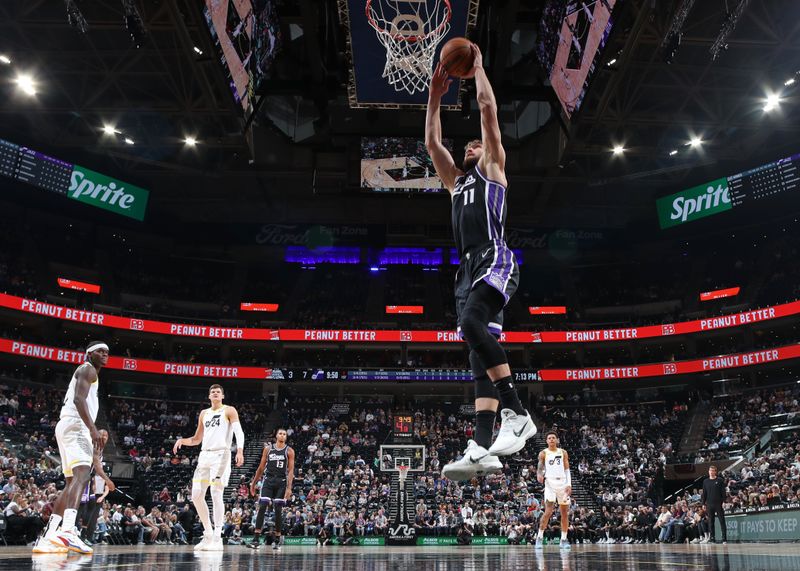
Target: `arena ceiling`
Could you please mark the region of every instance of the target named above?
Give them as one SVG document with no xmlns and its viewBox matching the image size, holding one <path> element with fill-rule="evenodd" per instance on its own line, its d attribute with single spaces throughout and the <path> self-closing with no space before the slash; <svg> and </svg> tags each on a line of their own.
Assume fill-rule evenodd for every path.
<svg viewBox="0 0 800 571">
<path fill-rule="evenodd" d="M 13 61 L 0 67 L 5 102 L 0 111 L 0 136 L 74 161 L 79 159 L 135 177 L 136 182 L 154 188 L 153 207 L 183 218 L 227 217 L 236 221 L 268 212 L 275 218 L 394 220 L 398 197 L 365 198 L 353 188 L 360 135 L 422 135 L 423 112 L 376 109 L 351 109 L 348 103 L 349 58 L 346 31 L 339 20 L 341 0 L 277 0 L 283 44 L 271 77 L 261 87 L 262 104 L 250 131 L 231 95 L 201 12 L 202 0 L 73 0 L 89 26 L 84 34 L 68 23 L 65 1 L 9 0 L 0 3 L 0 50 Z M 562 218 L 580 226 L 622 226 L 652 214 L 653 196 L 796 152 L 797 86 L 783 85 L 800 70 L 800 6 L 795 0 L 626 1 L 582 110 L 567 124 L 553 118 L 542 128 L 518 120 L 528 108 L 556 112 L 558 103 L 545 85 L 532 47 L 543 3 L 517 0 L 480 1 L 472 38 L 482 46 L 488 73 L 497 93 L 509 157 L 510 184 L 519 189 L 511 201 L 518 222 L 559 224 Z M 457 139 L 479 132 L 476 113 L 466 110 L 447 113 L 444 131 Z M 709 52 L 729 13 L 741 4 L 744 9 L 718 58 Z M 137 49 L 125 25 L 125 4 L 137 7 L 146 35 Z M 33 75 L 39 87 L 35 99 L 20 95 L 11 81 L 20 70 Z M 664 40 L 685 6 L 693 5 L 684 22 L 679 47 Z M 784 90 L 782 105 L 772 113 L 762 111 L 767 93 Z M 407 206 L 421 222 L 434 215 L 425 200 L 421 207 Z M 702 137 L 703 145 L 695 150 L 685 145 L 693 137 Z M 102 125 L 113 125 L 120 133 L 103 135 Z M 201 141 L 194 149 L 184 144 L 187 135 Z M 615 144 L 626 148 L 621 156 L 611 154 Z"/>
</svg>

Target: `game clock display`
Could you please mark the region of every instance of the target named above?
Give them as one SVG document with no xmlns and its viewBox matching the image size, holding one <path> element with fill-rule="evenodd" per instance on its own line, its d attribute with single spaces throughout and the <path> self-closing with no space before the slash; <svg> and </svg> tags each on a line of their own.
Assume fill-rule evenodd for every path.
<svg viewBox="0 0 800 571">
<path fill-rule="evenodd" d="M 406 438 L 413 436 L 413 425 L 414 417 L 409 414 L 402 413 L 395 416 L 393 423 L 393 433 L 395 437 Z"/>
</svg>

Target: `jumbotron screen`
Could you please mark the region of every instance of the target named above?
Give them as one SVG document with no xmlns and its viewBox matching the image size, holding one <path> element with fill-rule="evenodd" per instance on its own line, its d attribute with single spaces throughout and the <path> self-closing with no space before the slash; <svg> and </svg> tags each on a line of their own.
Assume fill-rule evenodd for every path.
<svg viewBox="0 0 800 571">
<path fill-rule="evenodd" d="M 253 98 L 255 91 L 271 67 L 275 57 L 281 46 L 281 35 L 276 11 L 273 0 L 205 0 L 204 14 L 206 22 L 226 73 L 234 97 L 247 115 L 251 114 L 253 106 Z"/>
<path fill-rule="evenodd" d="M 610 33 L 613 26 L 612 13 L 616 5 L 623 0 L 548 0 L 540 23 L 539 38 L 537 49 L 539 59 L 568 119 L 580 108 Z"/>
<path fill-rule="evenodd" d="M 362 137 L 361 142 L 361 161 L 360 188 L 367 192 L 392 193 L 444 193 L 446 190 L 441 180 L 437 175 L 423 140 L 415 138 L 393 137 Z M 453 145 L 451 140 L 445 138 L 442 143 L 452 153 Z"/>
</svg>

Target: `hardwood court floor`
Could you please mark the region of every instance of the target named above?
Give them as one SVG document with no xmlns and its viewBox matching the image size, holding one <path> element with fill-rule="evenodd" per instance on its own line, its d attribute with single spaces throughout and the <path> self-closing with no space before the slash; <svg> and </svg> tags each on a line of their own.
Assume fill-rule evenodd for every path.
<svg viewBox="0 0 800 571">
<path fill-rule="evenodd" d="M 167 546 L 99 546 L 93 556 L 63 555 L 32 555 L 27 547 L 0 547 L 0 571 L 75 571 L 82 570 L 177 571 L 267 570 L 362 571 L 421 571 L 425 570 L 444 571 L 512 570 L 539 571 L 614 570 L 686 570 L 743 571 L 776 570 L 797 571 L 800 567 L 800 544 L 772 544 L 682 545 L 575 545 L 571 551 L 563 552 L 554 546 L 537 553 L 531 546 L 419 547 L 324 547 L 289 546 L 276 553 L 262 547 L 257 553 L 240 546 L 227 546 L 224 552 L 195 554 L 190 548 Z"/>
</svg>

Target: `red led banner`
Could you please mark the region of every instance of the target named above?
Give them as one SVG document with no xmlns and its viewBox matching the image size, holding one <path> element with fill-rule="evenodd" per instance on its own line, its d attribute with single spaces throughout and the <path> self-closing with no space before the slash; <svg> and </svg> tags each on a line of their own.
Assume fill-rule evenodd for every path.
<svg viewBox="0 0 800 571">
<path fill-rule="evenodd" d="M 268 312 L 277 312 L 279 308 L 279 304 L 263 303 L 258 303 L 242 302 L 240 305 L 240 309 L 243 311 Z"/>
<path fill-rule="evenodd" d="M 627 366 L 578 369 L 546 369 L 538 371 L 542 381 L 584 381 L 629 379 L 703 372 L 751 366 L 796 358 L 800 357 L 800 343 L 782 347 L 751 352 L 718 356 L 695 360 Z M 262 367 L 248 367 L 184 363 L 175 363 L 111 356 L 106 367 L 111 369 L 168 375 L 237 379 L 272 379 L 274 369 Z M 77 364 L 84 362 L 85 356 L 84 352 L 32 344 L 0 338 L 0 352 L 37 359 Z"/>
<path fill-rule="evenodd" d="M 422 314 L 425 307 L 420 305 L 410 306 L 403 306 L 388 305 L 386 308 L 386 314 Z"/>
<path fill-rule="evenodd" d="M 700 301 L 707 301 L 730 297 L 733 297 L 739 294 L 740 290 L 740 287 L 735 287 L 705 292 L 700 293 Z"/>
<path fill-rule="evenodd" d="M 81 291 L 96 294 L 100 294 L 102 286 L 94 284 L 59 277 L 57 280 L 59 286 L 63 288 Z"/>
<path fill-rule="evenodd" d="M 70 308 L 0 293 L 0 307 L 76 322 L 92 324 L 105 327 L 168 335 L 222 339 L 247 340 L 348 343 L 352 342 L 417 343 L 457 343 L 462 341 L 454 330 L 322 330 L 243 328 L 173 323 L 117 316 Z M 800 300 L 788 303 L 740 313 L 678 323 L 631 328 L 567 331 L 519 332 L 504 332 L 500 340 L 505 343 L 587 343 L 630 340 L 688 334 L 741 326 L 800 314 Z"/>
<path fill-rule="evenodd" d="M 249 367 L 199 364 L 193 363 L 174 363 L 115 356 L 110 356 L 106 368 L 164 375 L 170 375 L 238 379 L 271 379 L 273 369 L 262 367 Z M 76 351 L 20 342 L 0 338 L 0 352 L 46 360 L 78 364 L 85 362 L 85 353 Z"/>
<path fill-rule="evenodd" d="M 528 308 L 531 315 L 551 315 L 566 314 L 566 306 L 533 306 Z"/>
<path fill-rule="evenodd" d="M 796 344 L 777 348 L 757 351 L 746 353 L 724 355 L 695 360 L 628 366 L 575 369 L 551 369 L 538 371 L 542 381 L 583 381 L 627 379 L 695 373 L 743 367 L 796 358 L 800 357 L 800 344 Z"/>
</svg>

